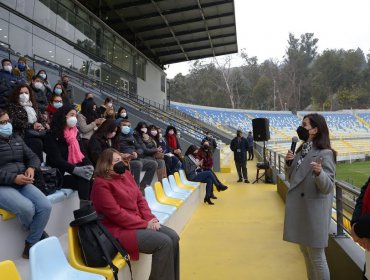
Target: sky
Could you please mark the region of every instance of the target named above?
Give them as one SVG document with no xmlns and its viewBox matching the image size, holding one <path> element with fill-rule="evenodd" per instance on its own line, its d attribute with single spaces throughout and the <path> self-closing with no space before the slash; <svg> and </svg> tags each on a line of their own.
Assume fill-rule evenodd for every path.
<svg viewBox="0 0 370 280">
<path fill-rule="evenodd" d="M 282 61 L 285 53 L 289 33 L 293 33 L 297 39 L 302 33 L 313 33 L 318 40 L 318 53 L 326 49 L 354 49 L 361 48 L 365 54 L 370 53 L 370 0 L 312 0 L 308 1 L 296 0 L 234 0 L 235 8 L 238 50 L 245 49 L 249 57 L 257 56 L 259 63 L 271 58 L 277 61 Z M 168 78 L 172 78 L 179 73 L 186 75 L 190 68 L 191 62 L 182 62 L 184 63 L 171 64 L 166 71 Z M 239 66 L 242 60 L 235 55 L 233 62 L 234 66 Z M 218 57 L 222 60 L 222 56 Z"/>
</svg>

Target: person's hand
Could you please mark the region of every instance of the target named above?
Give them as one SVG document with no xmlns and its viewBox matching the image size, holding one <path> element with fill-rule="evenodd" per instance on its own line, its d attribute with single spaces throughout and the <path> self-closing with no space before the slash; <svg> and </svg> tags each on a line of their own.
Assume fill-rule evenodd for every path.
<svg viewBox="0 0 370 280">
<path fill-rule="evenodd" d="M 85 180 L 90 180 L 92 177 L 94 170 L 93 166 L 92 165 L 88 165 L 86 166 L 78 167 L 78 166 L 74 168 L 73 172 L 71 173 L 82 178 L 87 179 Z"/>
<path fill-rule="evenodd" d="M 294 155 L 292 151 L 290 150 L 288 150 L 287 155 L 286 153 L 285 160 L 288 161 L 293 160 L 294 159 Z"/>
<path fill-rule="evenodd" d="M 99 126 L 105 121 L 105 118 L 99 118 L 95 120 L 96 125 Z"/>
<path fill-rule="evenodd" d="M 370 251 L 370 239 L 368 238 L 360 238 L 359 242 L 358 242 L 360 246 L 364 248 L 366 251 Z"/>
<path fill-rule="evenodd" d="M 159 231 L 161 227 L 160 223 L 159 222 L 158 220 L 157 222 L 155 222 L 153 223 L 154 229 L 154 230 Z"/>
<path fill-rule="evenodd" d="M 49 130 L 50 128 L 49 124 L 45 124 L 46 129 Z"/>
<path fill-rule="evenodd" d="M 128 159 L 131 157 L 131 154 L 127 153 L 120 153 L 121 156 L 123 160 Z"/>
<path fill-rule="evenodd" d="M 135 152 L 133 152 L 132 155 L 133 159 L 137 159 L 138 158 L 138 154 Z"/>
<path fill-rule="evenodd" d="M 158 147 L 157 150 L 157 152 L 162 152 L 162 148 L 160 147 Z"/>
<path fill-rule="evenodd" d="M 31 179 L 34 179 L 34 170 L 35 172 L 34 168 L 30 167 L 28 168 L 27 168 L 24 174 L 25 176 Z"/>
<path fill-rule="evenodd" d="M 321 158 L 316 161 L 311 162 L 310 164 L 313 171 L 317 176 L 321 173 L 322 167 L 322 158 Z"/>
<path fill-rule="evenodd" d="M 33 128 L 36 130 L 40 130 L 44 128 L 42 125 L 43 124 L 41 124 L 37 122 L 33 124 Z"/>
<path fill-rule="evenodd" d="M 16 176 L 14 183 L 18 185 L 23 185 L 32 184 L 34 181 L 33 177 L 32 179 L 23 174 L 20 174 Z"/>
</svg>

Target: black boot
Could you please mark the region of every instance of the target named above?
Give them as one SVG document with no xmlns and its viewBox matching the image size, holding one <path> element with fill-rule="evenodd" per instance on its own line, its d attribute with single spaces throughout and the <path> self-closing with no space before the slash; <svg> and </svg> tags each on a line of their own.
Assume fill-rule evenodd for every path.
<svg viewBox="0 0 370 280">
<path fill-rule="evenodd" d="M 242 182 L 242 178 L 239 178 L 237 182 Z"/>
<path fill-rule="evenodd" d="M 210 197 L 212 199 L 217 199 L 217 197 L 212 193 Z"/>
<path fill-rule="evenodd" d="M 216 186 L 216 187 L 218 191 L 218 192 L 227 190 L 228 188 L 228 187 L 222 184 L 218 185 L 220 186 Z"/>
<path fill-rule="evenodd" d="M 25 240 L 25 245 L 24 250 L 22 254 L 22 257 L 25 259 L 29 259 L 29 253 L 30 249 L 32 246 L 32 244 L 26 241 Z"/>
<path fill-rule="evenodd" d="M 208 203 L 209 205 L 213 205 L 215 204 L 211 201 L 210 197 L 205 197 L 204 199 L 204 203 Z"/>
</svg>

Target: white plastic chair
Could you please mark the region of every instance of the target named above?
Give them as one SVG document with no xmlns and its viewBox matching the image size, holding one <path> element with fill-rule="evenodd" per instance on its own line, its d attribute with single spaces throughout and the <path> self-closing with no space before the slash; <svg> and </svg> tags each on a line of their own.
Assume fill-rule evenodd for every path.
<svg viewBox="0 0 370 280">
<path fill-rule="evenodd" d="M 82 271 L 73 268 L 68 262 L 65 256 L 62 248 L 58 239 L 53 236 L 40 241 L 31 247 L 30 252 L 30 264 L 31 280 L 65 280 L 69 279 L 78 280 L 105 280 L 104 276 Z"/>
<path fill-rule="evenodd" d="M 183 184 L 197 187 L 201 184 L 199 182 L 195 182 L 187 180 L 184 170 L 180 169 L 182 170 L 179 170 L 179 172 L 180 178 L 183 183 Z"/>
<path fill-rule="evenodd" d="M 171 215 L 178 209 L 175 206 L 167 205 L 161 203 L 157 201 L 154 190 L 151 186 L 147 186 L 144 190 L 146 199 L 150 209 L 153 211 L 159 212 Z M 158 219 L 160 218 L 158 217 L 157 217 Z"/>
<path fill-rule="evenodd" d="M 186 198 L 190 196 L 192 192 L 191 190 L 182 189 L 177 186 L 177 184 L 171 184 L 171 181 L 169 181 L 169 178 L 164 178 L 163 177 L 162 182 L 163 187 L 165 184 L 170 186 L 170 187 L 174 193 L 178 193 L 183 195 L 187 197 Z M 169 175 L 172 176 L 174 175 Z M 164 182 L 165 181 L 167 182 Z"/>
<path fill-rule="evenodd" d="M 162 183 L 163 189 L 166 195 L 166 196 L 174 198 L 176 198 L 184 200 L 190 195 L 188 194 L 178 193 L 173 191 L 170 185 L 169 179 L 165 178 L 163 180 L 162 178 Z M 171 174 L 170 176 L 172 176 Z"/>
<path fill-rule="evenodd" d="M 163 224 L 169 219 L 170 215 L 162 212 L 152 211 L 152 214 L 156 216 L 157 220 L 158 219 L 160 224 Z"/>
</svg>

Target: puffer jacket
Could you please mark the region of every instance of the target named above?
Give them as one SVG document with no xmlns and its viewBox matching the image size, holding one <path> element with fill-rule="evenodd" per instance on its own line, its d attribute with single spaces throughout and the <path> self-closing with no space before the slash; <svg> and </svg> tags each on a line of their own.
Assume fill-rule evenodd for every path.
<svg viewBox="0 0 370 280">
<path fill-rule="evenodd" d="M 122 153 L 126 153 L 131 154 L 134 152 L 136 152 L 138 154 L 139 158 L 143 156 L 144 151 L 142 145 L 139 144 L 132 134 L 128 134 L 126 135 L 121 133 L 120 138 L 120 144 L 119 151 Z"/>
<path fill-rule="evenodd" d="M 10 138 L 6 138 L 0 137 L 0 186 L 9 186 L 17 188 L 23 187 L 14 183 L 16 176 L 24 173 L 27 168 L 31 167 L 36 169 L 40 167 L 40 161 L 38 157 L 32 152 L 24 142 L 22 138 L 17 135 L 13 134 Z"/>
</svg>

